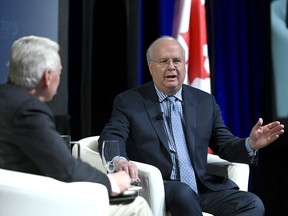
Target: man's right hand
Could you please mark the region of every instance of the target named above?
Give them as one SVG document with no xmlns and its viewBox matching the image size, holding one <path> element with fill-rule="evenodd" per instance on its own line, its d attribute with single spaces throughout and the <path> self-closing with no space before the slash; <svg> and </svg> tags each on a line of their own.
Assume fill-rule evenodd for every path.
<svg viewBox="0 0 288 216">
<path fill-rule="evenodd" d="M 125 191 L 130 187 L 132 181 L 131 180 L 130 176 L 124 171 L 120 171 L 110 174 L 108 174 L 108 176 L 110 180 L 112 191 L 112 196 L 116 196 Z"/>
</svg>

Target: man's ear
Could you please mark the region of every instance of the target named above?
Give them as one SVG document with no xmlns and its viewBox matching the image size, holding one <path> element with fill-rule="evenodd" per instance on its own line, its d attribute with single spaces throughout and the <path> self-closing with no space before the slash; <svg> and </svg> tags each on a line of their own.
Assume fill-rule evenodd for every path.
<svg viewBox="0 0 288 216">
<path fill-rule="evenodd" d="M 50 83 L 51 79 L 51 74 L 49 69 L 46 69 L 44 72 L 42 79 L 43 83 L 44 88 L 45 87 L 48 87 Z"/>
</svg>

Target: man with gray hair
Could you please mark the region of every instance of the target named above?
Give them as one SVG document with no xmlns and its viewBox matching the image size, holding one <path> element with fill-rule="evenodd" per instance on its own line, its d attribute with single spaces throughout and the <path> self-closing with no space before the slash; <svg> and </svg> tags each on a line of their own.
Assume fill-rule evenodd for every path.
<svg viewBox="0 0 288 216">
<path fill-rule="evenodd" d="M 66 182 L 83 181 L 95 182 L 105 185 L 110 196 L 116 196 L 122 193 L 128 189 L 132 181 L 129 175 L 123 171 L 118 172 L 111 174 L 105 174 L 99 171 L 88 164 L 74 158 L 71 153 L 65 142 L 57 131 L 55 126 L 53 114 L 45 102 L 50 101 L 56 93 L 59 85 L 62 67 L 59 52 L 59 45 L 55 42 L 47 38 L 35 36 L 25 36 L 15 41 L 11 47 L 8 66 L 9 64 L 8 82 L 0 85 L 0 168 L 17 171 L 47 176 Z M 110 205 L 110 215 L 145 216 L 153 215 L 147 202 L 142 197 L 138 196 L 134 201 L 128 204 L 120 204 Z"/>
</svg>

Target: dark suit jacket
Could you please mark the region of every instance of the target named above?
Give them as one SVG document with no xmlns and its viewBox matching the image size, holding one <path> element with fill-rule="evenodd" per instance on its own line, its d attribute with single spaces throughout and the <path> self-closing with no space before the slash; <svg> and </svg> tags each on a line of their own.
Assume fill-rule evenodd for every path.
<svg viewBox="0 0 288 216">
<path fill-rule="evenodd" d="M 25 90 L 16 86 L 9 84 L 4 84 L 0 86 L 0 111 L 1 115 L 0 122 L 0 167 L 6 169 L 41 175 L 52 177 L 66 182 L 81 181 L 89 181 L 104 184 L 110 193 L 111 189 L 109 180 L 106 175 L 87 164 L 73 157 L 69 148 L 60 135 L 56 130 L 52 113 L 47 105 L 36 98 Z"/>
<path fill-rule="evenodd" d="M 105 139 L 119 139 L 121 146 L 121 154 L 129 159 L 154 165 L 160 169 L 164 179 L 169 180 L 172 168 L 172 162 L 169 153 L 168 141 L 164 129 L 160 106 L 156 91 L 152 82 L 150 82 L 140 87 L 129 90 L 120 94 L 115 98 L 110 122 L 106 124 L 101 134 L 99 142 L 101 147 L 101 142 Z M 251 163 L 245 145 L 245 140 L 234 136 L 224 124 L 221 116 L 221 112 L 212 95 L 198 89 L 183 84 L 182 96 L 184 101 L 183 110 L 186 127 L 185 129 L 189 154 L 193 164 L 199 181 L 207 187 L 213 190 L 236 187 L 233 182 L 225 178 L 220 178 L 213 176 L 207 174 L 207 154 L 208 146 L 221 157 L 230 161 L 238 162 Z"/>
</svg>

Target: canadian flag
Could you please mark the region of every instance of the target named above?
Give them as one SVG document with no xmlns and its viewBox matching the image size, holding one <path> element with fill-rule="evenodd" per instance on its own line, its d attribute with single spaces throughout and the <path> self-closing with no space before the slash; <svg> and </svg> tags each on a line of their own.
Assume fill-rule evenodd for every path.
<svg viewBox="0 0 288 216">
<path fill-rule="evenodd" d="M 209 63 L 207 41 L 207 37 L 205 7 L 205 0 L 179 0 L 175 2 L 175 13 L 173 27 L 177 40 L 181 43 L 185 50 L 186 56 L 186 69 L 187 73 L 185 83 L 194 87 L 196 87 L 209 93 L 211 93 L 210 72 L 209 67 Z"/>
<path fill-rule="evenodd" d="M 207 41 L 207 37 L 205 4 L 205 0 L 179 0 L 175 2 L 175 15 L 174 19 L 173 28 L 174 34 L 185 50 L 186 56 L 186 69 L 187 73 L 186 78 L 184 82 L 187 84 L 205 91 L 211 94 L 210 72 L 209 67 L 209 63 Z M 213 153 L 209 147 L 208 149 L 208 153 Z"/>
</svg>

